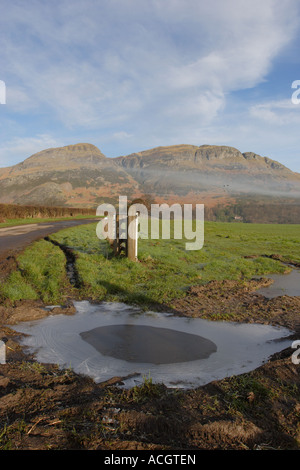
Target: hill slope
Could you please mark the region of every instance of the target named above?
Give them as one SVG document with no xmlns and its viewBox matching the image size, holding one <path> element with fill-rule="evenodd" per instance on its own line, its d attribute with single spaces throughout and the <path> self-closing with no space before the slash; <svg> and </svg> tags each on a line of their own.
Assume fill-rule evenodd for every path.
<svg viewBox="0 0 300 470">
<path fill-rule="evenodd" d="M 182 197 L 200 194 L 204 196 L 210 194 L 234 197 L 238 195 L 264 195 L 276 197 L 280 196 L 296 198 L 300 197 L 300 174 L 293 172 L 281 164 L 266 157 L 262 157 L 252 152 L 243 153 L 232 147 L 204 145 L 200 147 L 188 145 L 178 145 L 169 147 L 160 147 L 142 152 L 114 159 L 120 167 L 124 168 L 147 192 L 154 192 L 160 196 L 169 197 L 177 195 Z"/>
<path fill-rule="evenodd" d="M 251 152 L 242 153 L 234 147 L 205 145 L 200 146 L 180 145 L 160 147 L 121 157 L 108 158 L 94 145 L 83 143 L 45 150 L 31 156 L 23 162 L 11 167 L 0 169 L 0 202 L 7 203 L 78 206 L 95 207 L 103 201 L 117 201 L 119 195 L 126 195 L 130 200 L 146 193 L 150 194 L 159 202 L 177 202 L 203 203 L 210 207 L 220 204 L 232 204 L 241 199 L 260 201 L 265 200 L 278 202 L 287 201 L 293 204 L 300 202 L 300 174 L 293 172 L 279 163 Z"/>
<path fill-rule="evenodd" d="M 90 144 L 77 144 L 58 148 L 48 149 L 33 155 L 20 164 L 0 170 L 0 201 L 4 203 L 36 204 L 51 205 L 76 205 L 95 206 L 106 198 L 112 197 L 122 191 L 134 196 L 137 184 L 128 173 L 107 157 L 96 147 Z"/>
</svg>

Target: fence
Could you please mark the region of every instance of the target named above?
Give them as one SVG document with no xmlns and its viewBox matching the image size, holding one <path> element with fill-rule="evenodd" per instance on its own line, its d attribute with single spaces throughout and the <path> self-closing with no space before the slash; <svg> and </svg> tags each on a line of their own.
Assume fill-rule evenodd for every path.
<svg viewBox="0 0 300 470">
<path fill-rule="evenodd" d="M 129 259 L 133 261 L 138 261 L 138 213 L 133 215 L 129 214 L 125 215 L 119 214 L 108 213 L 104 220 L 103 228 L 104 232 L 108 233 L 108 240 L 113 249 L 115 256 L 125 255 Z"/>
</svg>

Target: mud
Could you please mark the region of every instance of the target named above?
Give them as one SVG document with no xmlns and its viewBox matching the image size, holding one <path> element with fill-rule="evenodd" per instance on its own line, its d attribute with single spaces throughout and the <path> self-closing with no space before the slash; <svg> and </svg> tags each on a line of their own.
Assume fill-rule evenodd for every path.
<svg viewBox="0 0 300 470">
<path fill-rule="evenodd" d="M 163 449 L 167 450 L 202 449 L 300 449 L 300 387 L 299 364 L 294 364 L 291 358 L 294 351 L 292 347 L 274 355 L 269 361 L 252 372 L 212 382 L 192 390 L 169 389 L 162 384 L 154 384 L 148 379 L 142 386 L 124 390 L 116 385 L 122 383 L 125 377 L 115 377 L 104 383 L 95 383 L 92 379 L 76 374 L 69 369 L 62 370 L 54 364 L 39 364 L 23 350 L 19 343 L 19 334 L 8 327 L 21 321 L 42 318 L 50 314 L 61 313 L 74 314 L 72 303 L 47 308 L 40 302 L 20 302 L 12 306 L 0 306 L 1 339 L 5 338 L 7 349 L 7 363 L 0 365 L 0 449 L 23 449 L 30 450 L 49 449 L 146 450 Z M 283 326 L 295 331 L 291 339 L 300 339 L 300 298 L 285 296 L 269 299 L 257 293 L 257 289 L 271 282 L 267 279 L 257 279 L 247 282 L 225 281 L 221 282 L 213 281 L 204 286 L 191 287 L 184 299 L 173 301 L 171 305 L 163 307 L 178 315 L 210 319 L 260 323 Z M 15 258 L 10 258 L 2 266 L 0 275 L 13 268 Z"/>
<path fill-rule="evenodd" d="M 194 286 L 190 288 L 185 298 L 173 301 L 172 306 L 178 315 L 182 315 L 192 317 L 205 318 L 211 320 L 228 320 L 238 322 L 244 322 L 268 324 L 282 326 L 290 329 L 294 331 L 296 336 L 300 336 L 300 297 L 281 296 L 270 299 L 259 293 L 258 290 L 272 285 L 272 279 L 268 278 L 254 279 L 246 282 L 226 280 L 224 281 L 212 281 L 203 286 Z"/>
</svg>

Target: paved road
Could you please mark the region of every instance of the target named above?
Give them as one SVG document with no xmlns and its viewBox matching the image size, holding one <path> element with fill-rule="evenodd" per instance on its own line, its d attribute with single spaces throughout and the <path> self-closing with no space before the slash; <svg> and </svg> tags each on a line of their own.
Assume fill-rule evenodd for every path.
<svg viewBox="0 0 300 470">
<path fill-rule="evenodd" d="M 82 219 L 78 220 L 57 221 L 45 223 L 22 225 L 12 227 L 0 228 L 0 255 L 2 256 L 12 251 L 15 251 L 23 249 L 30 244 L 35 241 L 45 237 L 50 234 L 58 231 L 62 229 L 97 222 L 95 219 Z"/>
</svg>

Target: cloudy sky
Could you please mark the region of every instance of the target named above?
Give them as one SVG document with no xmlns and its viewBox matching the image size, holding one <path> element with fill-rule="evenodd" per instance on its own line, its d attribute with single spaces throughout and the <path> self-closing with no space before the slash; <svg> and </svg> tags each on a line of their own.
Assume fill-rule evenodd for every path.
<svg viewBox="0 0 300 470">
<path fill-rule="evenodd" d="M 300 104 L 292 103 L 292 83 L 300 78 L 300 1 L 294 0 L 102 0 L 0 0 L 0 79 L 6 85 L 6 104 L 0 104 L 0 167 L 12 165 L 45 148 L 87 142 L 97 145 L 109 158 L 163 145 L 184 144 L 210 144 L 234 146 L 243 152 L 252 151 L 279 161 L 295 171 L 300 172 Z"/>
</svg>

